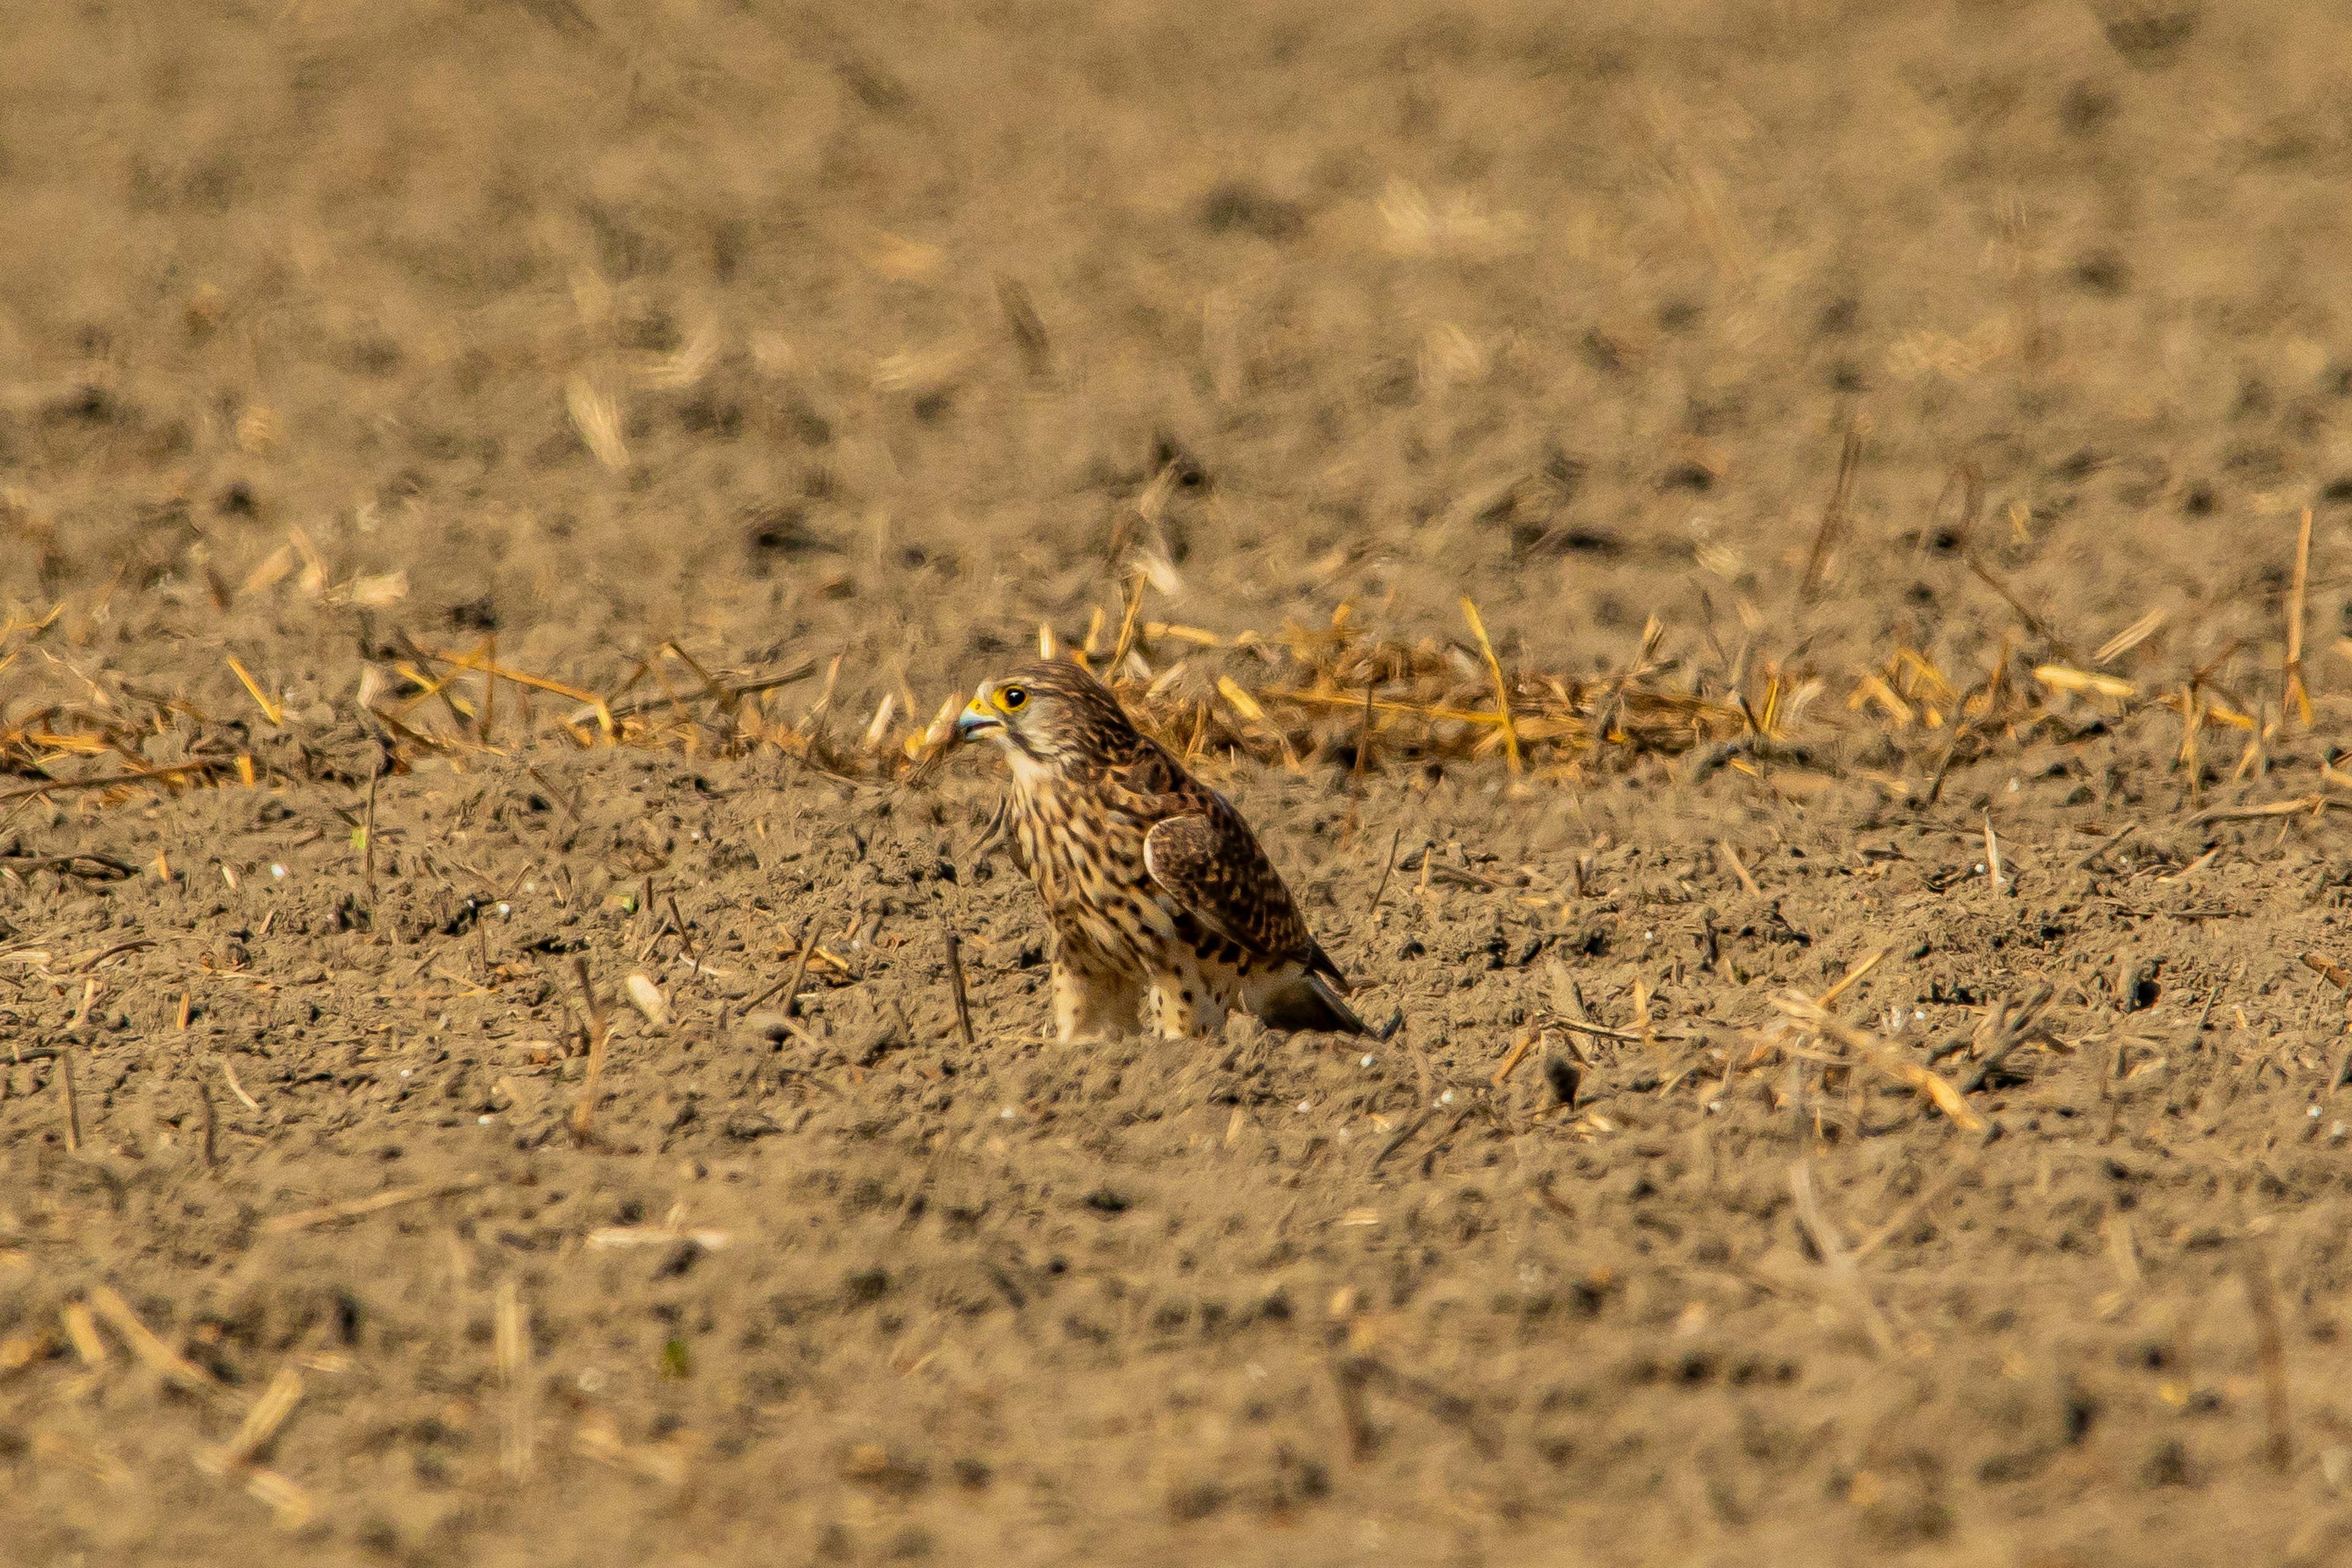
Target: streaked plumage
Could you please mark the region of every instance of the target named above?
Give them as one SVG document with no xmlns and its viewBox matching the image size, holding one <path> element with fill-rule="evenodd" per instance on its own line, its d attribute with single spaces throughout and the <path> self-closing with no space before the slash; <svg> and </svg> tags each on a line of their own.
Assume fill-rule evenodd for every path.
<svg viewBox="0 0 2352 1568">
<path fill-rule="evenodd" d="M 1046 659 L 982 685 L 957 724 L 961 736 L 995 741 L 1012 766 L 1011 812 L 1020 859 L 1044 900 L 1055 936 L 1052 993 L 1056 1032 L 1063 1040 L 1129 1031 L 1146 1004 L 1159 1031 L 1173 1037 L 1213 1031 L 1237 1007 L 1278 1028 L 1362 1033 L 1365 1027 L 1341 998 L 1349 984 L 1309 931 L 1287 889 L 1242 816 L 1222 795 L 1194 781 L 1173 755 L 1132 725 L 1110 692 L 1073 662 Z"/>
</svg>

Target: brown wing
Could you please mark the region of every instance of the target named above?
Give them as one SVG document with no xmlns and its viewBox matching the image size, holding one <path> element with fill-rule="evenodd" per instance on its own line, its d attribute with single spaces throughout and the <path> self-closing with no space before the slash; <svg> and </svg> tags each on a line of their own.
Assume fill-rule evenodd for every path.
<svg viewBox="0 0 2352 1568">
<path fill-rule="evenodd" d="M 1347 984 L 1310 933 L 1275 868 L 1237 813 L 1219 796 L 1200 790 L 1199 811 L 1160 820 L 1147 832 L 1144 848 L 1146 868 L 1158 885 L 1211 930 L 1257 955 L 1299 963 Z"/>
</svg>

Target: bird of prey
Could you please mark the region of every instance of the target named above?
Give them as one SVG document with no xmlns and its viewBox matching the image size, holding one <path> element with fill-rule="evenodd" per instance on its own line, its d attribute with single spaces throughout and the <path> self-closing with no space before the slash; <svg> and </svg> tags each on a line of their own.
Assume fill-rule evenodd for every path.
<svg viewBox="0 0 2352 1568">
<path fill-rule="evenodd" d="M 1129 1032 L 1148 1002 L 1151 1023 L 1168 1038 L 1213 1033 L 1236 1007 L 1279 1029 L 1364 1034 L 1365 1026 L 1341 997 L 1350 986 L 1308 930 L 1286 888 L 1239 812 L 1219 794 L 1194 780 L 1173 755 L 1134 726 L 1109 691 L 1073 661 L 1044 659 L 982 684 L 956 723 L 960 739 L 992 741 L 1010 763 L 1017 858 L 1043 897 L 1055 936 L 1051 994 L 1056 1036 L 1065 1042 Z"/>
</svg>

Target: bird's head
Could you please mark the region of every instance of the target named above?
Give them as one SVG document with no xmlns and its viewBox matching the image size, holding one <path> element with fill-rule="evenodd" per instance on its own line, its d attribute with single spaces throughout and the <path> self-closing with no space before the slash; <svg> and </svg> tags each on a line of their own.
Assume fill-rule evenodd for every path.
<svg viewBox="0 0 2352 1568">
<path fill-rule="evenodd" d="M 1112 694 L 1076 663 L 1054 658 L 1025 665 L 1003 677 L 982 683 L 956 722 L 959 740 L 988 740 L 1002 747 L 1014 763 L 1057 767 L 1080 759 L 1123 761 L 1139 738 Z"/>
</svg>

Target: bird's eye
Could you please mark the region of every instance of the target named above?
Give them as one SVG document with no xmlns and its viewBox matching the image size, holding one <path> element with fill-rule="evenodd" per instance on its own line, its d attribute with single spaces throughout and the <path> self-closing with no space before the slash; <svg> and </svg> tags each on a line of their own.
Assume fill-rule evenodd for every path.
<svg viewBox="0 0 2352 1568">
<path fill-rule="evenodd" d="M 1024 707 L 1028 700 L 1028 694 L 1024 687 L 1016 686 L 1007 686 L 1000 690 L 998 700 L 1002 709 L 1008 712 L 1015 711 Z"/>
</svg>

